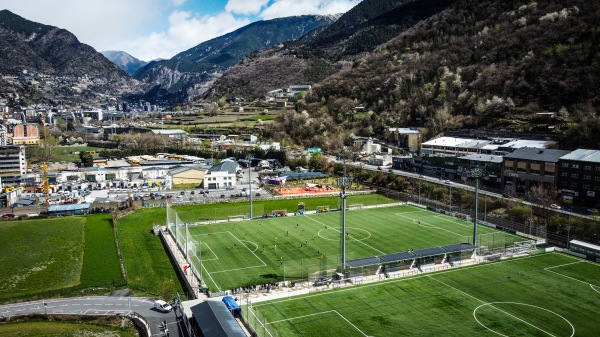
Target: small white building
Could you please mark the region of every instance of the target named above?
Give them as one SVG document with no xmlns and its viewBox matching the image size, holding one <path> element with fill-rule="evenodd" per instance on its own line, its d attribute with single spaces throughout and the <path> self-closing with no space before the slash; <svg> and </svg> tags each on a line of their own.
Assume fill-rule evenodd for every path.
<svg viewBox="0 0 600 337">
<path fill-rule="evenodd" d="M 204 180 L 203 185 L 205 189 L 222 189 L 236 186 L 236 172 L 240 169 L 238 163 L 230 160 L 223 160 L 223 161 L 213 166 L 208 170 L 204 176 Z"/>
</svg>

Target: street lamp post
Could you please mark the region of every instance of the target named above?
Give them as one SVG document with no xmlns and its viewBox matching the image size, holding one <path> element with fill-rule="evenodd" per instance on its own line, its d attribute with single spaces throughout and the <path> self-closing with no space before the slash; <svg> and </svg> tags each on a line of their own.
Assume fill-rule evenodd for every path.
<svg viewBox="0 0 600 337">
<path fill-rule="evenodd" d="M 471 176 L 475 178 L 475 207 L 474 218 L 473 239 L 473 245 L 476 246 L 477 233 L 478 217 L 478 194 L 479 178 L 483 175 L 483 171 L 478 168 L 476 168 L 471 170 Z"/>
<path fill-rule="evenodd" d="M 251 180 L 251 163 L 254 158 L 253 155 L 250 154 L 246 156 L 246 158 L 248 162 L 248 175 L 249 193 L 250 213 L 250 219 L 254 218 L 253 217 L 252 197 Z"/>
<path fill-rule="evenodd" d="M 340 194 L 341 202 L 342 205 L 341 222 L 341 271 L 344 276 L 345 274 L 345 268 L 346 256 L 345 252 L 346 244 L 346 219 L 345 215 L 346 207 L 346 189 L 350 186 L 351 182 L 349 177 L 347 177 L 346 166 L 346 155 L 345 150 L 341 155 L 344 159 L 344 176 L 338 179 L 338 186 L 343 190 Z"/>
</svg>

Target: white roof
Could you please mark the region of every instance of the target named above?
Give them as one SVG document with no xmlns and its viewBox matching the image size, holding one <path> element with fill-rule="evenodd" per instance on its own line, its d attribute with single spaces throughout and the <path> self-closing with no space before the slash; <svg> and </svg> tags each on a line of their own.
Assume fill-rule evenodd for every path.
<svg viewBox="0 0 600 337">
<path fill-rule="evenodd" d="M 154 129 L 151 131 L 155 134 L 162 135 L 169 135 L 186 134 L 186 132 L 182 130 L 178 129 Z"/>
<path fill-rule="evenodd" d="M 580 246 L 600 251 L 600 246 L 585 242 L 577 240 L 571 240 L 570 242 L 571 244 L 575 244 Z"/>
<path fill-rule="evenodd" d="M 461 147 L 473 147 L 471 146 L 481 147 L 490 143 L 490 141 L 488 140 L 465 138 L 446 137 L 444 136 L 424 142 L 423 145 L 432 146 Z"/>
</svg>

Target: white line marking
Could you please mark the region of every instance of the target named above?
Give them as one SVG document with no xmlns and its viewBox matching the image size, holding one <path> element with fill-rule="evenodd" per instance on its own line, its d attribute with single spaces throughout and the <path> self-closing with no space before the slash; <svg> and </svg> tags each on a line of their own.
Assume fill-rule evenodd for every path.
<svg viewBox="0 0 600 337">
<path fill-rule="evenodd" d="M 365 336 L 368 337 L 364 332 L 357 327 L 347 319 L 336 310 L 332 310 L 336 313 L 343 319 L 356 329 L 358 331 Z"/>
<path fill-rule="evenodd" d="M 361 290 L 364 286 L 366 288 L 399 282 L 409 281 L 429 276 L 427 275 L 417 275 L 413 276 L 393 279 L 384 280 L 367 284 L 361 286 Z M 487 267 L 489 264 L 476 264 L 474 265 L 440 271 L 436 272 L 437 275 L 467 270 L 475 268 Z M 546 256 L 546 254 L 541 254 L 539 255 L 530 255 L 497 262 L 493 264 L 499 264 L 508 263 L 519 260 Z M 280 300 L 266 301 L 261 304 L 253 304 L 253 307 L 257 307 L 296 300 L 298 298 L 288 298 Z M 321 292 L 310 295 L 301 297 L 302 299 L 315 297 L 328 295 L 329 293 L 325 292 Z M 337 292 L 356 291 L 356 288 L 352 287 L 342 288 L 335 291 Z M 565 255 L 561 254 L 559 255 L 563 256 Z"/>
<path fill-rule="evenodd" d="M 399 213 L 396 213 L 397 216 L 405 218 L 411 220 L 415 221 L 419 221 L 422 223 L 420 224 L 425 224 L 434 228 L 436 228 L 440 230 L 448 232 L 455 235 L 463 237 L 468 235 L 462 234 L 460 234 L 444 228 L 442 228 L 426 222 L 425 221 L 421 221 L 417 219 L 414 219 L 410 217 L 405 216 Z"/>
<path fill-rule="evenodd" d="M 548 270 L 550 269 L 557 268 L 561 267 L 575 264 L 581 263 L 584 261 L 578 261 L 570 263 L 569 263 L 553 266 L 544 268 L 544 270 Z"/>
<path fill-rule="evenodd" d="M 380 253 L 381 254 L 385 255 L 386 253 L 382 251 L 367 244 L 360 240 L 355 240 L 352 242 L 357 242 L 362 244 Z M 310 219 L 325 226 L 326 226 L 326 224 L 315 219 L 307 215 L 306 217 L 309 219 Z M 327 227 L 340 232 L 341 234 L 341 230 L 337 228 L 333 227 Z"/>
<path fill-rule="evenodd" d="M 533 324 L 526 321 L 495 306 L 491 305 L 489 306 L 519 321 L 551 336 L 555 337 L 557 337 L 552 334 L 546 331 L 541 328 L 534 325 Z M 427 277 L 444 285 L 459 292 L 480 302 L 485 304 L 489 302 L 484 301 L 464 292 L 442 281 L 435 278 L 430 275 L 427 275 Z M 474 317 L 476 321 L 478 320 Z M 491 330 L 489 330 L 493 332 L 495 331 Z M 475 317 L 475 313 L 474 311 L 474 315 Z"/>
</svg>

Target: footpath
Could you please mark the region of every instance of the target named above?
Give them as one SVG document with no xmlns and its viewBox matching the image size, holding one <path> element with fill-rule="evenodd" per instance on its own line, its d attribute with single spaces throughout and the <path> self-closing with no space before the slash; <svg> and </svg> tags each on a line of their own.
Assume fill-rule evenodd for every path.
<svg viewBox="0 0 600 337">
<path fill-rule="evenodd" d="M 183 275 L 188 285 L 193 291 L 194 298 L 201 300 L 205 300 L 209 297 L 202 291 L 203 287 L 199 275 L 200 275 L 199 271 L 195 270 L 193 264 L 188 264 L 182 251 L 177 245 L 172 235 L 164 228 L 160 228 L 160 234 L 169 250 L 172 257 L 177 265 L 180 274 Z"/>
</svg>

